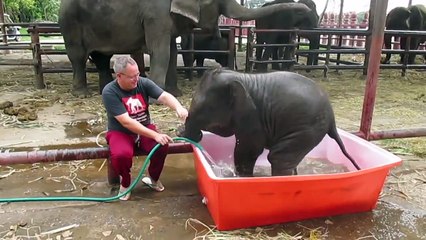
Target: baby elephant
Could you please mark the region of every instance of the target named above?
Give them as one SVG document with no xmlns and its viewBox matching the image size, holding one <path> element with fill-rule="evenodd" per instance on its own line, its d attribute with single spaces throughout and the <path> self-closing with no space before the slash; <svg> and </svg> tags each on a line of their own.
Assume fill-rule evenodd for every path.
<svg viewBox="0 0 426 240">
<path fill-rule="evenodd" d="M 198 142 L 202 137 L 201 130 L 206 130 L 224 137 L 235 135 L 236 141 L 234 152 L 235 168 L 239 176 L 253 176 L 255 162 L 264 149 L 269 149 L 268 160 L 271 165 L 273 176 L 297 174 L 296 168 L 306 154 L 318 144 L 323 138 L 327 134 L 337 142 L 344 155 L 359 169 L 357 165 L 347 152 L 337 132 L 333 110 L 326 93 L 317 86 L 315 82 L 299 74 L 288 72 L 277 72 L 261 74 L 246 74 L 228 70 L 217 69 L 208 71 L 204 74 L 193 97 L 185 126 L 180 135 Z"/>
</svg>

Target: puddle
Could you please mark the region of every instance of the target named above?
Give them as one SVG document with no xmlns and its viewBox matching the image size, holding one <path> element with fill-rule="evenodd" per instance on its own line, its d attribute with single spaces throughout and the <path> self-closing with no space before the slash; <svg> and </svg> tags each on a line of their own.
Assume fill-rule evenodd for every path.
<svg viewBox="0 0 426 240">
<path fill-rule="evenodd" d="M 99 123 L 95 120 L 82 119 L 80 120 L 76 120 L 72 122 L 65 125 L 64 126 L 64 130 L 67 138 L 76 138 L 91 137 L 95 137 L 102 132 L 106 130 L 104 125 L 100 124 L 97 124 Z"/>
</svg>

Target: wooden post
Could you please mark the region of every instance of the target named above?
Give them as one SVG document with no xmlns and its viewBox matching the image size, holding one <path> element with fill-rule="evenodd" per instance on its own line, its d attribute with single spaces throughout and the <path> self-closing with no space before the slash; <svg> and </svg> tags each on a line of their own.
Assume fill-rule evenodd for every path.
<svg viewBox="0 0 426 240">
<path fill-rule="evenodd" d="M 35 76 L 35 80 L 34 84 L 37 89 L 41 89 L 45 88 L 43 73 L 42 65 L 41 52 L 41 47 L 39 35 L 38 27 L 39 26 L 36 25 L 32 26 L 31 35 L 31 42 L 33 58 L 33 63 Z"/>
<path fill-rule="evenodd" d="M 3 0 L 0 0 L 0 24 L 5 23 L 4 12 L 3 4 Z M 3 35 L 3 43 L 6 44 L 7 44 L 7 33 L 6 28 L 3 24 L 0 29 Z"/>
</svg>

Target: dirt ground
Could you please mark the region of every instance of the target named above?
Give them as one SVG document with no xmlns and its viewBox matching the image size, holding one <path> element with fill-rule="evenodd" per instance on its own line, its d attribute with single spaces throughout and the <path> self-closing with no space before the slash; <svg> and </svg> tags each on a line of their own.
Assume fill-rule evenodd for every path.
<svg viewBox="0 0 426 240">
<path fill-rule="evenodd" d="M 0 239 L 52 239 L 195 239 L 204 236 L 208 239 L 426 239 L 426 145 L 426 137 L 375 141 L 374 143 L 399 156 L 404 160 L 402 165 L 393 169 L 387 180 L 376 209 L 371 212 L 330 217 L 228 232 L 208 231 L 213 222 L 198 192 L 192 154 L 168 155 L 162 179 L 167 191 L 161 193 L 152 192 L 140 183 L 133 192 L 131 201 L 108 203 L 78 202 L 37 202 L 0 204 Z M 105 129 L 105 114 L 98 91 L 97 74 L 89 74 L 89 86 L 94 95 L 90 98 L 80 99 L 70 95 L 72 74 L 68 73 L 45 74 L 46 89 L 38 90 L 33 87 L 33 68 L 22 66 L 0 66 L 0 152 L 44 149 L 92 147 L 105 143 L 102 133 Z M 0 198 L 40 196 L 110 196 L 116 192 L 107 183 L 104 159 L 45 164 L 0 166 Z M 426 127 L 426 71 L 410 71 L 402 78 L 399 71 L 387 70 L 381 72 L 373 121 L 373 131 Z M 365 77 L 358 71 L 329 72 L 325 79 L 322 71 L 299 72 L 310 77 L 328 91 L 334 108 L 338 127 L 353 133 L 359 129 L 365 84 Z M 154 105 L 151 110 L 154 119 L 160 130 L 173 136 L 177 127 L 181 122 L 165 107 Z M 189 108 L 191 93 L 198 82 L 179 79 L 179 85 L 184 95 L 178 99 Z M 0 61 L 31 61 L 31 55 L 25 54 L 0 55 Z M 44 59 L 46 65 L 56 66 L 69 64 L 64 57 Z M 139 157 L 133 169 L 134 175 L 140 171 L 144 157 Z M 245 59 L 243 55 L 238 54 L 238 66 L 242 70 Z"/>
</svg>

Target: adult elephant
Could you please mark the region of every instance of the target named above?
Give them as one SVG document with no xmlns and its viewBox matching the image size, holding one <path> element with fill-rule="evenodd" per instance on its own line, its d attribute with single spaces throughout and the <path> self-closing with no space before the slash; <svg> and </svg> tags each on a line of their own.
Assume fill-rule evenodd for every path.
<svg viewBox="0 0 426 240">
<path fill-rule="evenodd" d="M 426 31 L 426 7 L 423 5 L 414 5 L 407 8 L 403 7 L 397 7 L 391 10 L 388 14 L 386 18 L 386 30 L 405 30 L 422 31 Z M 416 37 L 412 36 L 410 42 L 410 49 L 417 49 L 421 43 L 426 41 L 426 37 Z M 391 49 L 391 44 L 392 34 L 385 34 L 384 39 L 384 44 L 386 49 Z M 400 37 L 400 49 L 406 49 L 407 37 Z M 416 54 L 409 54 L 408 59 L 408 64 L 412 64 L 415 62 L 415 58 Z M 382 63 L 390 63 L 391 54 L 387 53 L 385 58 L 382 61 Z M 404 61 L 404 54 L 400 54 L 400 62 L 403 63 Z"/>
<path fill-rule="evenodd" d="M 311 80 L 299 74 L 281 71 L 272 73 L 244 74 L 229 70 L 216 69 L 205 73 L 197 89 L 194 94 L 184 128 L 179 135 L 198 141 L 202 138 L 202 130 L 206 130 L 224 137 L 235 135 L 236 143 L 234 152 L 235 168 L 239 176 L 252 176 L 255 162 L 264 149 L 269 149 L 268 160 L 271 164 L 273 176 L 280 175 L 291 175 L 296 173 L 296 167 L 308 152 L 318 144 L 323 138 L 327 134 L 336 141 L 344 154 L 359 170 L 358 166 L 346 151 L 336 129 L 334 114 L 326 93 Z"/>
<path fill-rule="evenodd" d="M 228 37 L 229 35 L 227 31 L 222 32 L 220 37 L 215 36 L 211 34 L 206 34 L 198 33 L 194 34 L 193 45 L 193 50 L 219 50 L 224 51 L 229 50 L 229 42 Z M 221 53 L 194 53 L 192 58 L 190 53 L 182 53 L 185 68 L 186 67 L 193 66 L 194 59 L 196 62 L 196 67 L 203 67 L 204 63 L 204 59 L 213 59 L 223 67 L 228 67 L 228 55 Z M 191 34 L 185 34 L 181 36 L 181 48 L 184 50 L 189 50 L 191 42 Z M 198 77 L 201 77 L 204 71 L 201 69 L 197 69 Z M 190 78 L 191 71 L 185 69 L 186 77 Z"/>
<path fill-rule="evenodd" d="M 301 13 L 290 10 L 275 13 L 269 16 L 260 18 L 256 20 L 256 29 L 292 29 L 296 28 L 303 29 L 312 29 L 318 27 L 319 17 L 316 10 L 316 4 L 311 0 L 300 0 L 299 3 L 303 4 L 310 8 L 310 12 Z M 290 35 L 289 33 L 262 33 L 260 32 L 256 34 L 257 44 L 274 44 L 287 43 L 291 42 Z M 281 58 L 279 52 L 281 52 L 282 48 L 276 47 L 257 47 L 256 52 L 256 60 L 267 60 L 272 56 L 273 61 Z M 320 44 L 320 34 L 309 34 L 305 33 L 299 35 L 308 39 L 309 41 L 309 49 L 318 49 Z M 318 62 L 318 54 L 310 53 L 307 60 L 307 65 L 316 65 Z M 265 4 L 261 7 L 265 7 L 282 3 L 293 3 L 293 0 L 277 0 Z M 266 71 L 268 65 L 264 64 L 256 64 L 256 68 L 261 71 Z M 284 59 L 289 59 L 291 51 L 289 47 L 286 47 L 284 53 Z M 272 63 L 272 69 L 281 69 L 278 63 Z"/>
<path fill-rule="evenodd" d="M 87 84 L 85 72 L 85 64 L 90 54 L 99 72 L 101 89 L 112 80 L 109 62 L 114 53 L 129 53 L 139 51 L 145 48 L 150 56 L 150 77 L 160 86 L 173 94 L 178 95 L 176 67 L 177 51 L 175 38 L 182 34 L 191 32 L 194 27 L 199 27 L 218 34 L 218 18 L 220 14 L 240 20 L 248 20 L 265 16 L 280 11 L 291 9 L 297 12 L 305 12 L 310 11 L 304 4 L 283 4 L 267 8 L 249 9 L 241 6 L 234 0 L 123 0 L 119 1 L 113 0 L 99 0 L 95 1 L 79 0 L 61 0 L 59 16 L 59 23 L 64 40 L 68 56 L 71 62 L 73 70 L 73 91 L 79 95 L 87 93 Z"/>
</svg>

